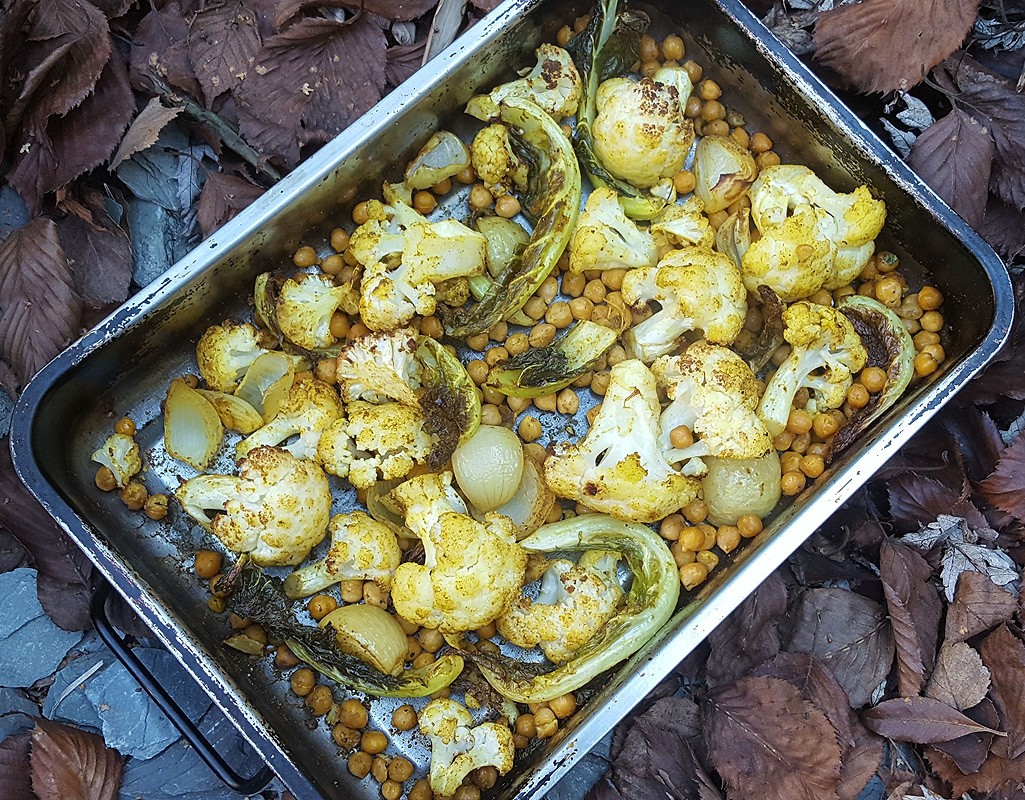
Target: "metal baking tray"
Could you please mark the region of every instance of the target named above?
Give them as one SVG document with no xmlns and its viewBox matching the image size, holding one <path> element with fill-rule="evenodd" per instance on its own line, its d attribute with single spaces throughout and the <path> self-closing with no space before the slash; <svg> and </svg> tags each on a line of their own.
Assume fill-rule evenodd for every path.
<svg viewBox="0 0 1025 800">
<path fill-rule="evenodd" d="M 324 241 L 357 200 L 378 194 L 383 178 L 396 179 L 402 166 L 438 126 L 459 126 L 462 106 L 478 88 L 489 88 L 533 61 L 532 49 L 589 7 L 587 0 L 508 0 L 430 64 L 189 255 L 53 361 L 27 386 L 13 417 L 12 448 L 17 472 L 48 510 L 214 700 L 299 800 L 379 797 L 377 784 L 352 778 L 323 724 L 318 730 L 267 659 L 257 660 L 223 647 L 225 620 L 207 612 L 205 587 L 191 574 L 187 557 L 203 539 L 178 513 L 172 523 L 155 523 L 95 489 L 89 456 L 125 413 L 138 422 L 140 445 L 151 454 L 146 479 L 151 492 L 175 487 L 174 468 L 160 459 L 160 405 L 170 376 L 194 370 L 193 345 L 207 325 L 245 314 L 256 273 L 286 266 L 298 243 Z M 882 243 L 899 255 L 906 271 L 920 269 L 944 292 L 948 359 L 930 379 L 917 385 L 812 487 L 776 516 L 764 532 L 718 569 L 700 591 L 685 598 L 675 616 L 649 645 L 608 676 L 586 706 L 546 746 L 520 754 L 516 767 L 491 794 L 500 798 L 538 799 L 822 523 L 987 362 L 1006 340 L 1012 317 L 1011 287 L 1005 268 L 992 251 L 736 0 L 662 1 L 640 7 L 651 13 L 655 35 L 682 34 L 688 51 L 723 88 L 726 103 L 746 116 L 749 130 L 767 131 L 784 161 L 809 165 L 831 185 L 844 190 L 865 182 L 887 203 L 888 219 Z M 414 732 L 392 736 L 392 752 L 401 749 L 423 768 L 427 750 Z M 374 726 L 388 730 L 389 705 L 374 704 Z"/>
</svg>

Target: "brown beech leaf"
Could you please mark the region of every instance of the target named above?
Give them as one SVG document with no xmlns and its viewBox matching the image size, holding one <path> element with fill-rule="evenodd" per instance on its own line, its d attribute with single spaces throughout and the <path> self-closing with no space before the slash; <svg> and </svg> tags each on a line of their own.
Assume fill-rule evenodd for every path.
<svg viewBox="0 0 1025 800">
<path fill-rule="evenodd" d="M 209 236 L 258 198 L 265 190 L 238 177 L 222 173 L 212 173 L 208 175 L 199 197 L 198 206 L 198 221 L 204 236 Z"/>
<path fill-rule="evenodd" d="M 1012 593 L 998 586 L 984 574 L 972 571 L 965 571 L 959 576 L 955 591 L 954 602 L 948 607 L 946 619 L 945 638 L 947 644 L 964 641 L 1010 620 L 1013 616 L 1017 607 L 1017 601 Z"/>
<path fill-rule="evenodd" d="M 1005 623 L 984 639 L 980 648 L 982 659 L 991 674 L 991 694 L 998 709 L 1007 732 L 1007 758 L 1014 759 L 1025 753 L 1025 693 L 1022 689 L 1025 672 L 1025 645 Z"/>
<path fill-rule="evenodd" d="M 1002 258 L 1010 262 L 1025 251 L 1025 212 L 1004 203 L 997 197 L 990 195 L 987 203 L 985 217 L 977 230 Z M 1018 376 L 1023 373 L 1019 369 Z M 1016 383 L 1021 384 L 1020 378 Z M 1024 390 L 1019 389 L 1019 394 Z"/>
<path fill-rule="evenodd" d="M 909 165 L 956 211 L 974 228 L 979 228 L 985 215 L 989 181 L 994 148 L 992 136 L 987 128 L 971 115 L 955 107 L 948 115 L 930 125 L 913 143 L 908 160 Z"/>
<path fill-rule="evenodd" d="M 1013 516 L 1020 521 L 1025 521 L 1025 435 L 1019 435 L 1005 450 L 993 473 L 979 484 L 978 489 L 993 506 Z"/>
<path fill-rule="evenodd" d="M 977 61 L 961 51 L 951 56 L 936 74 L 938 82 L 949 92 L 954 103 L 965 108 L 991 131 L 994 142 L 994 159 L 991 173 L 990 188 L 1002 201 L 1019 210 L 1025 208 L 1025 96 L 1016 90 L 1014 83 L 983 66 Z"/>
<path fill-rule="evenodd" d="M 28 147 L 26 152 L 20 153 L 8 180 L 19 192 L 31 210 L 37 210 L 42 196 L 64 186 L 75 178 L 106 160 L 111 154 L 134 113 L 135 104 L 123 59 L 117 52 L 111 54 L 96 85 L 95 91 L 63 117 L 51 117 L 44 127 L 29 127 L 28 132 Z"/>
<path fill-rule="evenodd" d="M 114 171 L 120 163 L 131 156 L 148 148 L 156 142 L 161 130 L 182 111 L 182 107 L 167 108 L 161 104 L 159 97 L 153 97 L 130 125 L 109 164 L 110 171 Z"/>
<path fill-rule="evenodd" d="M 189 29 L 185 12 L 176 0 L 149 12 L 139 23 L 134 32 L 130 60 L 132 83 L 140 90 L 153 92 L 152 78 L 156 77 L 173 87 L 179 88 L 196 98 L 202 97 L 202 91 L 193 69 L 188 47 Z"/>
<path fill-rule="evenodd" d="M 82 631 L 92 627 L 89 614 L 91 564 L 78 547 L 72 542 L 44 508 L 34 498 L 15 473 L 10 454 L 9 441 L 6 437 L 0 440 L 0 525 L 11 531 L 32 555 L 33 563 L 38 572 L 37 593 L 43 609 L 61 628 L 71 631 Z"/>
<path fill-rule="evenodd" d="M 858 734 L 853 747 L 843 754 L 840 782 L 836 789 L 840 800 L 856 800 L 879 769 L 884 753 L 884 739 L 866 729 L 858 721 L 857 726 Z"/>
<path fill-rule="evenodd" d="M 992 729 L 979 724 L 941 701 L 926 697 L 889 699 L 862 712 L 862 720 L 869 729 L 892 740 L 923 744 L 949 741 L 971 733 L 986 731 L 993 733 Z"/>
<path fill-rule="evenodd" d="M 980 768 L 967 776 L 958 767 L 955 761 L 945 754 L 928 747 L 926 753 L 930 765 L 939 776 L 953 787 L 952 797 L 962 797 L 966 792 L 972 797 L 987 798 L 991 800 L 1022 800 L 1023 794 L 1020 788 L 1025 780 L 1025 755 L 1012 760 L 990 753 Z"/>
<path fill-rule="evenodd" d="M 50 116 L 65 114 L 82 102 L 92 91 L 112 51 L 107 20 L 103 13 L 87 0 L 39 0 L 32 13 L 30 27 L 17 56 L 20 68 L 28 74 L 19 95 L 6 111 L 4 123 L 9 137 L 14 141 L 14 132 L 25 115 L 37 127 L 42 127 Z"/>
<path fill-rule="evenodd" d="M 935 520 L 940 514 L 952 514 L 962 517 L 974 528 L 987 527 L 987 522 L 983 514 L 966 498 L 966 494 L 957 492 L 948 485 L 914 472 L 905 472 L 887 483 L 890 510 L 894 523 L 902 529 L 916 529 Z"/>
<path fill-rule="evenodd" d="M 46 218 L 38 218 L 12 233 L 0 246 L 0 353 L 15 369 L 23 383 L 59 352 L 78 332 L 78 324 L 82 310 L 81 300 L 74 291 L 71 271 L 59 242 L 55 224 Z"/>
<path fill-rule="evenodd" d="M 778 625 L 787 607 L 787 592 L 785 583 L 779 573 L 773 573 L 719 626 L 709 636 L 710 651 L 705 670 L 707 684 L 714 688 L 749 672 L 751 668 L 776 656 L 781 646 Z"/>
<path fill-rule="evenodd" d="M 0 744 L 0 792 L 6 800 L 38 800 L 31 789 L 31 775 L 29 767 L 29 752 L 31 744 L 31 738 L 29 732 L 4 739 Z"/>
<path fill-rule="evenodd" d="M 700 734 L 699 706 L 687 698 L 666 697 L 658 700 L 646 711 L 638 717 L 627 733 L 622 748 L 613 761 L 613 782 L 624 797 L 688 797 L 698 780 L 696 771 L 698 766 L 690 743 Z"/>
<path fill-rule="evenodd" d="M 388 86 L 396 87 L 413 75 L 422 65 L 426 40 L 408 45 L 398 45 L 389 47 L 386 52 L 386 80 Z"/>
<path fill-rule="evenodd" d="M 278 157 L 289 167 L 298 162 L 302 144 L 326 142 L 380 100 L 385 84 L 385 39 L 383 30 L 364 13 L 344 23 L 329 19 L 302 19 L 280 34 L 264 42 L 253 69 L 236 93 L 240 108 L 240 130 L 248 142 L 269 157 Z"/>
<path fill-rule="evenodd" d="M 888 674 L 894 655 L 894 638 L 884 609 L 877 603 L 846 589 L 811 589 L 802 596 L 788 649 L 813 655 L 827 666 L 847 693 L 852 707 L 857 708 L 867 703 L 873 691 Z"/>
<path fill-rule="evenodd" d="M 902 696 L 917 696 L 934 664 L 942 610 L 942 604 L 938 593 L 931 581 L 932 569 L 924 558 L 909 546 L 886 537 L 882 543 L 880 553 L 881 579 L 895 640 L 899 691 Z"/>
<path fill-rule="evenodd" d="M 109 219 L 104 211 L 96 223 L 90 223 L 73 214 L 68 215 L 57 223 L 61 243 L 72 270 L 76 292 L 86 301 L 93 305 L 102 306 L 121 303 L 127 298 L 132 274 L 132 257 L 131 244 L 126 233 Z"/>
<path fill-rule="evenodd" d="M 258 30 L 256 14 L 239 0 L 223 0 L 225 1 L 203 7 L 196 15 L 192 23 L 188 42 L 191 61 L 209 107 L 217 97 L 236 88 L 251 72 L 261 41 Z"/>
<path fill-rule="evenodd" d="M 925 696 L 943 702 L 960 711 L 970 708 L 981 702 L 990 689 L 990 674 L 978 653 L 966 643 L 962 641 L 953 643 L 945 642 L 939 651 L 936 667 L 925 689 Z"/>
<path fill-rule="evenodd" d="M 978 12 L 979 0 L 864 0 L 859 4 L 841 7 L 819 15 L 814 34 L 817 61 L 839 73 L 848 83 L 863 93 L 888 92 L 908 89 L 922 81 L 928 72 L 958 48 L 970 30 Z"/>
<path fill-rule="evenodd" d="M 854 746 L 855 740 L 854 720 L 846 693 L 832 674 L 815 659 L 807 654 L 781 652 L 771 661 L 755 668 L 750 674 L 785 680 L 799 690 L 804 698 L 822 711 L 836 731 L 839 743 L 844 751 Z"/>
<path fill-rule="evenodd" d="M 821 711 L 802 697 L 799 691 L 788 682 L 776 678 L 748 676 L 710 692 L 704 706 L 704 732 L 709 761 L 725 781 L 733 796 L 747 796 L 754 786 L 761 800 L 835 800 L 840 774 L 841 749 L 832 726 Z"/>
<path fill-rule="evenodd" d="M 121 782 L 123 759 L 117 752 L 106 747 L 100 736 L 44 719 L 38 719 L 32 734 L 31 764 L 32 787 L 39 800 L 114 800 Z"/>
<path fill-rule="evenodd" d="M 963 774 L 969 774 L 978 771 L 986 760 L 995 737 L 992 733 L 981 732 L 963 736 L 948 742 L 938 743 L 926 748 L 927 753 L 934 749 L 949 757 Z M 999 716 L 993 703 L 987 698 L 976 705 L 965 710 L 965 714 L 980 724 L 993 728 L 999 727 Z"/>
</svg>

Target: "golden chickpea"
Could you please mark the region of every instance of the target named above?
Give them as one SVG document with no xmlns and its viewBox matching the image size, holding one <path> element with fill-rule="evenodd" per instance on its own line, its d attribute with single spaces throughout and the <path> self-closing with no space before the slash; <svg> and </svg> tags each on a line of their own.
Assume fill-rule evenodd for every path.
<svg viewBox="0 0 1025 800">
<path fill-rule="evenodd" d="M 560 391 L 557 396 L 556 408 L 560 414 L 571 415 L 576 414 L 579 408 L 579 399 L 575 391 L 569 388 L 565 388 Z"/>
<path fill-rule="evenodd" d="M 916 349 L 920 350 L 927 345 L 938 344 L 940 340 L 938 334 L 932 331 L 924 330 L 914 335 L 913 339 Z"/>
<path fill-rule="evenodd" d="M 684 169 L 676 173 L 673 177 L 674 188 L 679 195 L 684 195 L 693 192 L 696 185 L 696 180 L 692 170 Z"/>
<path fill-rule="evenodd" d="M 368 581 L 364 583 L 363 592 L 363 599 L 366 604 L 373 605 L 382 608 L 386 608 L 388 604 L 390 595 L 390 590 L 374 581 Z"/>
<path fill-rule="evenodd" d="M 555 325 L 545 322 L 534 326 L 531 331 L 528 337 L 529 344 L 533 347 L 540 348 L 545 347 L 552 343 L 555 337 L 556 329 Z"/>
<path fill-rule="evenodd" d="M 543 431 L 539 420 L 532 416 L 525 416 L 521 421 L 518 427 L 518 433 L 521 439 L 525 442 L 532 442 L 541 437 Z"/>
<path fill-rule="evenodd" d="M 558 719 L 551 708 L 545 707 L 538 710 L 534 715 L 534 722 L 536 729 L 535 738 L 542 739 L 549 738 L 557 732 L 558 728 Z"/>
<path fill-rule="evenodd" d="M 435 662 L 436 658 L 434 654 L 430 652 L 423 652 L 415 658 L 414 658 L 411 664 L 414 669 L 420 669 Z"/>
<path fill-rule="evenodd" d="M 919 321 L 922 329 L 929 332 L 937 332 L 941 330 L 944 324 L 944 319 L 942 314 L 934 310 L 924 312 Z"/>
<path fill-rule="evenodd" d="M 333 705 L 333 695 L 331 690 L 328 686 L 321 684 L 313 688 L 305 697 L 305 703 L 312 714 L 316 716 L 321 716 L 327 713 Z"/>
<path fill-rule="evenodd" d="M 799 452 L 790 450 L 784 453 L 780 458 L 780 467 L 782 472 L 787 472 L 797 470 L 802 456 Z"/>
<path fill-rule="evenodd" d="M 764 170 L 772 166 L 778 166 L 781 162 L 779 155 L 769 150 L 758 155 L 755 160 L 758 167 L 759 171 Z"/>
<path fill-rule="evenodd" d="M 521 205 L 518 199 L 509 193 L 498 198 L 495 203 L 495 213 L 500 217 L 508 219 L 517 216 L 521 211 Z"/>
<path fill-rule="evenodd" d="M 403 790 L 402 783 L 389 778 L 382 783 L 381 788 L 381 793 L 383 800 L 401 800 Z"/>
<path fill-rule="evenodd" d="M 796 435 L 804 434 L 811 430 L 813 423 L 812 416 L 802 409 L 792 409 L 789 415 L 786 429 L 790 432 Z"/>
<path fill-rule="evenodd" d="M 944 299 L 942 294 L 937 288 L 930 286 L 924 286 L 919 291 L 917 296 L 918 300 L 918 305 L 925 311 L 934 311 L 942 305 Z"/>
<path fill-rule="evenodd" d="M 562 301 L 558 301 L 551 304 L 545 315 L 545 321 L 560 330 L 569 326 L 575 318 L 569 303 Z M 583 300 L 587 303 L 586 298 L 580 298 L 573 302 Z"/>
<path fill-rule="evenodd" d="M 443 326 L 440 319 L 435 314 L 422 318 L 420 330 L 423 335 L 438 339 L 444 334 Z"/>
<path fill-rule="evenodd" d="M 524 452 L 525 456 L 530 458 L 537 466 L 542 466 L 547 458 L 547 453 L 544 447 L 536 443 L 524 444 Z"/>
<path fill-rule="evenodd" d="M 143 506 L 143 510 L 147 517 L 155 521 L 163 520 L 167 515 L 168 511 L 168 498 L 166 494 L 159 493 L 159 494 L 150 495 L 146 500 Z"/>
<path fill-rule="evenodd" d="M 696 95 L 692 94 L 686 101 L 684 109 L 684 114 L 686 118 L 694 120 L 700 116 L 702 108 L 702 101 Z"/>
<path fill-rule="evenodd" d="M 685 505 L 681 510 L 683 517 L 692 525 L 700 524 L 706 520 L 708 513 L 708 509 L 707 505 L 703 499 L 698 498 Z"/>
<path fill-rule="evenodd" d="M 801 454 L 805 453 L 811 442 L 811 432 L 806 432 L 797 436 L 796 435 L 791 445 L 791 450 Z"/>
<path fill-rule="evenodd" d="M 479 787 L 472 784 L 464 784 L 458 788 L 452 798 L 452 800 L 480 800 L 481 794 Z"/>
<path fill-rule="evenodd" d="M 354 206 L 352 213 L 352 220 L 357 225 L 361 225 L 365 223 L 369 220 L 368 205 L 368 201 L 363 201 Z"/>
<path fill-rule="evenodd" d="M 415 782 L 411 788 L 408 795 L 408 800 L 434 800 L 434 795 L 427 778 L 422 778 Z"/>
<path fill-rule="evenodd" d="M 708 570 L 707 566 L 695 560 L 680 567 L 679 572 L 681 583 L 686 590 L 692 590 L 706 580 L 708 574 Z"/>
<path fill-rule="evenodd" d="M 520 413 L 531 405 L 531 400 L 528 398 L 511 397 L 506 398 L 506 402 L 513 413 L 518 415 Z"/>
<path fill-rule="evenodd" d="M 431 213 L 437 207 L 437 200 L 432 192 L 425 190 L 421 190 L 414 193 L 413 198 L 413 206 L 415 210 L 424 215 Z"/>
<path fill-rule="evenodd" d="M 604 302 L 607 294 L 607 285 L 601 280 L 590 280 L 585 286 L 582 295 L 596 305 Z"/>
<path fill-rule="evenodd" d="M 706 123 L 702 130 L 702 135 L 707 136 L 714 136 L 725 137 L 729 135 L 730 130 L 728 124 L 723 120 L 714 120 Z M 730 214 L 730 208 L 726 211 Z"/>
<path fill-rule="evenodd" d="M 696 83 L 701 80 L 703 73 L 703 68 L 698 63 L 691 59 L 683 63 L 683 68 L 687 71 L 688 75 L 691 79 L 692 83 Z"/>
<path fill-rule="evenodd" d="M 338 721 L 345 726 L 358 730 L 365 728 L 369 721 L 369 716 L 367 708 L 358 700 L 354 698 L 349 698 L 342 702 L 339 707 L 338 716 Z"/>
<path fill-rule="evenodd" d="M 350 342 L 361 338 L 370 334 L 371 332 L 369 328 L 362 322 L 352 324 L 346 337 L 346 339 Z"/>
<path fill-rule="evenodd" d="M 360 779 L 366 778 L 370 773 L 373 761 L 373 757 L 369 754 L 365 752 L 360 751 L 350 755 L 347 762 L 348 768 L 351 774 Z"/>
<path fill-rule="evenodd" d="M 670 60 L 679 61 L 684 57 L 685 51 L 685 47 L 682 39 L 675 34 L 671 34 L 662 41 L 662 55 L 665 60 Z"/>
<path fill-rule="evenodd" d="M 528 350 L 530 345 L 527 335 L 522 332 L 517 332 L 512 334 L 507 338 L 504 346 L 507 352 L 512 356 L 520 355 Z"/>
<path fill-rule="evenodd" d="M 903 287 L 899 279 L 891 274 L 877 279 L 875 286 L 875 298 L 888 307 L 895 308 L 900 305 L 903 294 Z"/>
<path fill-rule="evenodd" d="M 539 397 L 533 399 L 533 404 L 538 410 L 551 412 L 556 410 L 557 404 L 557 399 L 555 394 L 550 394 Z"/>
<path fill-rule="evenodd" d="M 920 352 L 914 359 L 914 366 L 916 375 L 920 377 L 925 377 L 935 372 L 938 367 L 938 363 L 934 357 L 928 353 L 924 352 Z"/>
<path fill-rule="evenodd" d="M 590 320 L 594 311 L 594 303 L 590 300 L 584 297 L 575 297 L 568 303 L 568 307 L 573 320 Z"/>
<path fill-rule="evenodd" d="M 751 514 L 740 516 L 737 522 L 737 526 L 740 533 L 743 538 L 752 538 L 758 535 L 763 529 L 763 522 L 758 516 Z"/>
<path fill-rule="evenodd" d="M 293 693 L 299 696 L 304 697 L 310 694 L 316 684 L 316 677 L 312 670 L 304 667 L 293 672 L 290 678 L 290 684 Z"/>
<path fill-rule="evenodd" d="M 388 760 L 382 756 L 378 755 L 373 760 L 371 770 L 371 774 L 376 781 L 381 784 L 388 780 Z"/>
<path fill-rule="evenodd" d="M 102 466 L 97 470 L 94 481 L 98 489 L 106 492 L 113 491 L 117 486 L 117 481 L 112 471 L 107 466 Z"/>
<path fill-rule="evenodd" d="M 132 511 L 137 511 L 143 508 L 148 498 L 148 492 L 144 484 L 138 481 L 132 480 L 120 491 L 120 498 L 127 508 Z"/>
<path fill-rule="evenodd" d="M 680 567 L 695 560 L 695 551 L 684 547 L 679 538 L 670 544 L 670 551 L 674 559 L 676 566 Z"/>
<path fill-rule="evenodd" d="M 722 103 L 717 100 L 714 99 L 703 102 L 700 118 L 708 122 L 719 120 L 723 120 L 726 114 L 726 110 Z"/>
<path fill-rule="evenodd" d="M 781 479 L 781 490 L 784 495 L 788 496 L 794 496 L 800 493 L 805 488 L 806 482 L 806 476 L 798 470 L 783 472 Z"/>
<path fill-rule="evenodd" d="M 297 249 L 293 256 L 293 262 L 295 266 L 302 269 L 311 267 L 318 263 L 319 259 L 316 252 L 312 246 L 302 246 Z"/>
<path fill-rule="evenodd" d="M 371 755 L 377 755 L 383 752 L 387 747 L 387 738 L 384 733 L 377 731 L 365 731 L 362 735 L 360 745 L 362 750 Z"/>
<path fill-rule="evenodd" d="M 678 425 L 671 430 L 669 436 L 670 443 L 672 447 L 681 449 L 689 447 L 694 444 L 694 438 L 692 432 L 688 426 L 684 425 Z"/>
<path fill-rule="evenodd" d="M 642 36 L 640 44 L 639 57 L 641 61 L 650 61 L 658 59 L 660 55 L 659 47 L 655 39 L 646 34 Z"/>
<path fill-rule="evenodd" d="M 481 424 L 495 426 L 501 425 L 502 421 L 501 413 L 497 405 L 490 403 L 484 403 L 481 407 Z"/>
<path fill-rule="evenodd" d="M 347 603 L 356 603 L 363 599 L 363 581 L 359 580 L 345 580 L 340 583 L 340 593 L 343 601 Z"/>
<path fill-rule="evenodd" d="M 442 196 L 448 194 L 452 188 L 452 182 L 451 178 L 445 178 L 431 186 L 431 192 L 438 196 Z"/>
<path fill-rule="evenodd" d="M 824 471 L 825 467 L 824 460 L 821 455 L 806 455 L 800 459 L 799 466 L 800 471 L 809 478 L 814 479 L 819 477 Z"/>
<path fill-rule="evenodd" d="M 115 433 L 133 437 L 137 431 L 136 425 L 132 419 L 126 416 L 121 418 L 116 422 L 114 427 Z"/>
<path fill-rule="evenodd" d="M 507 349 L 503 346 L 497 346 L 491 348 L 486 352 L 484 361 L 489 366 L 493 366 L 508 359 L 510 355 Z"/>
<path fill-rule="evenodd" d="M 933 345 L 928 345 L 921 349 L 921 353 L 931 355 L 938 364 L 941 363 L 945 360 L 945 351 L 943 347 L 937 343 Z"/>
<path fill-rule="evenodd" d="M 856 409 L 865 407 L 868 403 L 870 399 L 869 393 L 863 384 L 857 382 L 852 384 L 847 394 L 847 402 L 852 408 Z"/>
<path fill-rule="evenodd" d="M 678 541 L 682 532 L 686 527 L 684 518 L 679 514 L 674 513 L 665 518 L 660 524 L 659 529 L 660 536 L 668 541 L 674 542 Z"/>
<path fill-rule="evenodd" d="M 486 790 L 492 788 L 497 782 L 499 772 L 494 766 L 485 766 L 476 769 L 471 774 L 471 779 L 474 784 L 482 790 Z"/>
<path fill-rule="evenodd" d="M 330 247 L 338 253 L 343 251 L 348 247 L 350 236 L 348 232 L 342 228 L 334 228 L 330 234 Z"/>
<path fill-rule="evenodd" d="M 527 317 L 536 321 L 543 317 L 547 309 L 547 304 L 543 299 L 537 296 L 531 296 L 524 305 L 522 310 Z"/>
<path fill-rule="evenodd" d="M 718 100 L 722 96 L 722 91 L 719 85 L 714 81 L 710 79 L 702 80 L 697 87 L 697 95 L 704 101 Z"/>
<path fill-rule="evenodd" d="M 750 148 L 753 153 L 757 155 L 771 150 L 773 146 L 772 140 L 765 134 L 761 132 L 756 132 L 750 136 Z"/>
<path fill-rule="evenodd" d="M 195 555 L 193 568 L 197 575 L 204 580 L 208 580 L 219 574 L 221 571 L 223 561 L 222 556 L 219 552 L 202 549 L 197 551 Z"/>
<path fill-rule="evenodd" d="M 436 653 L 445 643 L 442 633 L 436 629 L 426 628 L 422 628 L 418 635 L 420 643 L 424 650 L 430 653 Z"/>
<path fill-rule="evenodd" d="M 482 211 L 488 209 L 495 200 L 491 192 L 481 184 L 475 184 L 471 189 L 469 194 L 468 203 L 471 209 L 478 211 Z"/>
<path fill-rule="evenodd" d="M 566 719 L 571 716 L 577 710 L 577 702 L 575 696 L 571 693 L 566 693 L 549 701 L 549 707 L 557 719 Z"/>
<path fill-rule="evenodd" d="M 813 421 L 813 430 L 816 436 L 821 439 L 825 439 L 835 434 L 839 427 L 835 419 L 829 414 L 819 413 L 814 416 Z"/>
<path fill-rule="evenodd" d="M 357 731 L 340 723 L 332 726 L 332 738 L 336 745 L 344 750 L 348 751 L 352 750 L 358 746 L 360 741 L 360 733 Z"/>
<path fill-rule="evenodd" d="M 289 669 L 299 664 L 299 660 L 284 643 L 276 647 L 274 662 L 275 666 L 281 669 Z"/>
<path fill-rule="evenodd" d="M 573 36 L 573 30 L 567 25 L 563 25 L 556 34 L 556 43 L 561 47 L 565 47 L 565 46 Z"/>
<path fill-rule="evenodd" d="M 696 562 L 705 565 L 709 572 L 710 572 L 719 564 L 719 556 L 710 550 L 707 549 L 696 552 Z"/>
<path fill-rule="evenodd" d="M 394 728 L 399 731 L 408 731 L 416 727 L 418 721 L 416 712 L 413 706 L 409 704 L 405 704 L 395 709 L 391 718 L 391 723 Z"/>
<path fill-rule="evenodd" d="M 466 365 L 466 371 L 475 384 L 479 386 L 485 382 L 488 376 L 489 369 L 487 364 L 484 360 L 478 359 L 470 360 Z"/>
<path fill-rule="evenodd" d="M 346 266 L 345 258 L 337 253 L 324 258 L 320 266 L 321 270 L 324 274 L 331 276 L 339 276 Z"/>
<path fill-rule="evenodd" d="M 307 609 L 313 619 L 318 622 L 330 613 L 338 608 L 338 604 L 336 599 L 329 595 L 320 594 L 313 597 L 307 602 Z"/>
<path fill-rule="evenodd" d="M 477 176 L 471 164 L 455 175 L 456 181 L 464 185 L 471 185 L 476 181 Z"/>
<path fill-rule="evenodd" d="M 729 553 L 738 547 L 742 538 L 738 526 L 726 525 L 718 527 L 716 538 L 716 544 L 723 553 Z"/>
<path fill-rule="evenodd" d="M 252 623 L 244 627 L 242 634 L 264 646 L 266 646 L 268 642 L 268 637 L 266 632 L 262 626 L 256 623 Z"/>
<path fill-rule="evenodd" d="M 731 131 L 730 136 L 742 147 L 746 149 L 750 146 L 750 138 L 746 131 L 743 127 L 736 127 Z M 744 196 L 746 199 L 747 195 Z"/>
<path fill-rule="evenodd" d="M 402 756 L 398 756 L 391 761 L 388 768 L 388 778 L 401 784 L 408 779 L 415 773 L 415 768 L 410 760 Z"/>
</svg>

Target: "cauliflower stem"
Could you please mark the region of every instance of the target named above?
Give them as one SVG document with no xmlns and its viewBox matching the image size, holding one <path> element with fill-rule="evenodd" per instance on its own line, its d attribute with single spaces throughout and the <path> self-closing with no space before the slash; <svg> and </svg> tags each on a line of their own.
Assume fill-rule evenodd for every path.
<svg viewBox="0 0 1025 800">
<path fill-rule="evenodd" d="M 624 604 L 592 638 L 578 650 L 568 662 L 549 671 L 542 671 L 506 656 L 477 653 L 470 656 L 495 690 L 512 701 L 522 703 L 541 703 L 580 688 L 597 676 L 624 660 L 645 645 L 674 612 L 680 591 L 680 582 L 674 559 L 662 540 L 649 528 L 642 525 L 618 521 L 604 514 L 588 514 L 543 526 L 520 543 L 524 550 L 535 553 L 605 550 L 621 553 L 633 574 L 632 584 Z"/>
</svg>

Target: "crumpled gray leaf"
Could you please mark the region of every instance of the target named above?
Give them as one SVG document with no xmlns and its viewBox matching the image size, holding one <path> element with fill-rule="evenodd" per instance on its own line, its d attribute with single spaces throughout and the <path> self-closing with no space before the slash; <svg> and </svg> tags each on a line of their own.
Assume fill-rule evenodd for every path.
<svg viewBox="0 0 1025 800">
<path fill-rule="evenodd" d="M 987 529 L 972 529 L 963 518 L 940 515 L 935 522 L 924 526 L 920 532 L 905 535 L 900 541 L 924 550 L 939 546 L 943 546 L 941 578 L 948 603 L 953 603 L 958 576 L 968 570 L 986 574 L 997 586 L 1012 586 L 1020 576 L 1014 561 L 1003 551 L 991 549 L 976 542 L 995 539 L 995 533 Z"/>
<path fill-rule="evenodd" d="M 895 148 L 902 158 L 908 158 L 913 144 L 917 137 L 915 133 L 900 129 L 883 116 L 880 121 L 890 138 Z"/>
<path fill-rule="evenodd" d="M 912 130 L 923 131 L 936 121 L 928 105 L 910 93 L 901 93 L 886 109 L 895 108 L 898 102 L 902 102 L 905 107 L 895 112 L 895 116 L 899 121 Z"/>
</svg>

